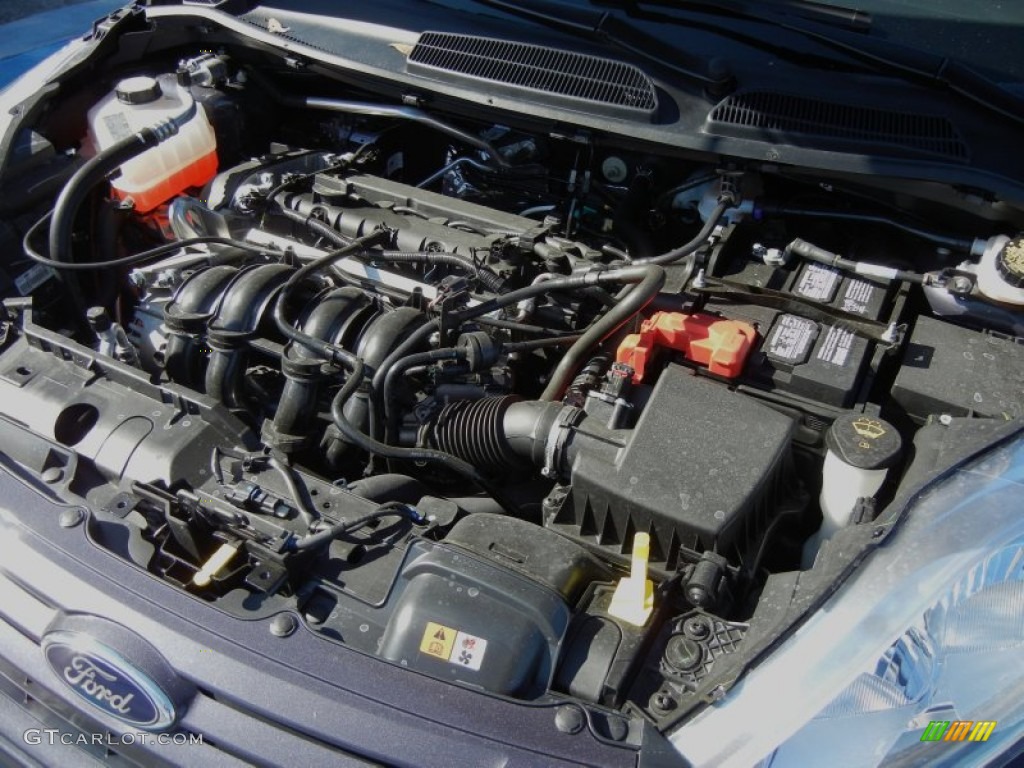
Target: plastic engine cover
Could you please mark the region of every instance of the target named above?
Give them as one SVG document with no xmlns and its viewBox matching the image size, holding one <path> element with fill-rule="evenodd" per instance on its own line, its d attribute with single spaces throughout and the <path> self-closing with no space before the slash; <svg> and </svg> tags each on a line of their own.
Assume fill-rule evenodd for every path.
<svg viewBox="0 0 1024 768">
<path fill-rule="evenodd" d="M 432 676 L 472 685 L 495 693 L 533 699 L 547 691 L 571 614 L 563 598 L 556 591 L 463 549 L 419 541 L 413 544 L 396 586 L 401 592 L 382 639 L 379 655 Z"/>
</svg>

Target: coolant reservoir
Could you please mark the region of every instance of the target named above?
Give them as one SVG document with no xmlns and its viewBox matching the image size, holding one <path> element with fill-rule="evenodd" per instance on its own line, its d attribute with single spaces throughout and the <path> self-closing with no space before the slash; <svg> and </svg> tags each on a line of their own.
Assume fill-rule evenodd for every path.
<svg viewBox="0 0 1024 768">
<path fill-rule="evenodd" d="M 214 131 L 201 106 L 193 118 L 180 128 L 178 133 L 123 164 L 118 175 L 111 183 L 116 195 L 123 199 L 131 198 L 138 212 L 147 212 L 191 187 L 203 185 L 212 179 L 217 169 L 216 143 Z M 89 132 L 97 151 L 101 151 L 142 129 L 179 116 L 190 107 L 192 97 L 186 88 L 179 85 L 174 74 L 166 74 L 156 78 L 145 76 L 133 77 L 124 80 L 88 112 Z"/>
</svg>

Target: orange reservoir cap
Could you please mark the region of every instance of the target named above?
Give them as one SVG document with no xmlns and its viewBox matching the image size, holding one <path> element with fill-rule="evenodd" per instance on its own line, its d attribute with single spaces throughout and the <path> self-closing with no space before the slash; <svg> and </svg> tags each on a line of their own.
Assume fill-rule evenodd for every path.
<svg viewBox="0 0 1024 768">
<path fill-rule="evenodd" d="M 730 379 L 739 376 L 756 339 L 756 331 L 750 324 L 701 313 L 689 314 L 665 312 L 657 312 L 642 324 L 639 333 L 627 336 L 617 350 L 617 362 L 626 364 L 634 370 L 633 383 L 641 383 L 648 366 L 660 347 L 672 349 L 683 353 L 687 360 L 706 366 L 710 372 Z"/>
</svg>

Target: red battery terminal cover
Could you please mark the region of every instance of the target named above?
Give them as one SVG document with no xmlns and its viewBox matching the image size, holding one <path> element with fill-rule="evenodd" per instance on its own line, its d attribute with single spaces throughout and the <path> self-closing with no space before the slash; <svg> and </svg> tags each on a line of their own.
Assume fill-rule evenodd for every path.
<svg viewBox="0 0 1024 768">
<path fill-rule="evenodd" d="M 756 330 L 749 324 L 702 313 L 690 314 L 657 312 L 641 324 L 640 333 L 627 336 L 617 349 L 617 362 L 629 365 L 634 371 L 633 383 L 641 383 L 646 370 L 659 347 L 668 348 L 682 352 L 687 360 L 706 366 L 710 372 L 730 379 L 739 376 L 756 339 Z"/>
</svg>

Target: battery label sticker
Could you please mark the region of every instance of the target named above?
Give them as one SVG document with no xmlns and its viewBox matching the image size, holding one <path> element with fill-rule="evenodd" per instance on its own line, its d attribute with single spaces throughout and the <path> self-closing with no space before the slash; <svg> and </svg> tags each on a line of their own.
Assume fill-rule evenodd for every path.
<svg viewBox="0 0 1024 768">
<path fill-rule="evenodd" d="M 789 364 L 800 364 L 806 361 L 811 347 L 817 334 L 817 324 L 808 319 L 793 315 L 782 315 L 777 320 L 769 336 L 767 343 L 767 354 L 769 358 Z"/>
<path fill-rule="evenodd" d="M 872 298 L 876 289 L 872 284 L 862 280 L 851 280 L 847 286 L 846 290 L 843 297 L 842 310 L 856 314 L 866 314 L 869 309 Z"/>
<path fill-rule="evenodd" d="M 841 273 L 837 270 L 827 266 L 816 264 L 809 264 L 805 268 L 795 288 L 795 293 L 813 300 L 827 303 L 832 301 L 835 296 L 838 285 L 841 279 Z"/>
<path fill-rule="evenodd" d="M 453 664 L 475 670 L 480 670 L 486 652 L 487 640 L 434 622 L 428 622 L 424 631 L 419 648 L 420 652 Z"/>
<path fill-rule="evenodd" d="M 820 360 L 842 366 L 846 364 L 849 359 L 854 337 L 853 332 L 837 327 L 831 327 L 823 341 L 816 356 Z"/>
</svg>

